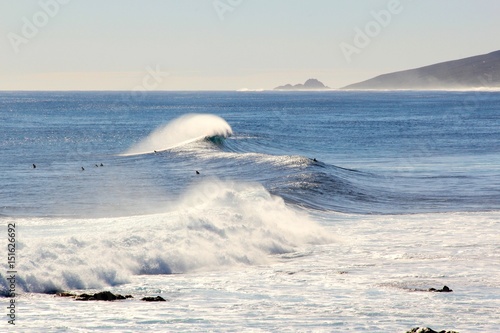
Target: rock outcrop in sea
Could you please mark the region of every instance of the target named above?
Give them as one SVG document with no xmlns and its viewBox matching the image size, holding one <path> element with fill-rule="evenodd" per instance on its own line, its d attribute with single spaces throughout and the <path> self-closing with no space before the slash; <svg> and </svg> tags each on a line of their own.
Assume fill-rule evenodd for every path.
<svg viewBox="0 0 500 333">
<path fill-rule="evenodd" d="M 114 294 L 109 291 L 102 291 L 104 292 L 100 292 L 93 294 L 83 294 L 76 296 L 75 300 L 82 301 L 90 301 L 94 300 L 99 301 L 108 301 L 123 300 L 129 298 L 133 298 L 133 296 L 129 295 L 124 296 L 119 294 Z"/>
<path fill-rule="evenodd" d="M 410 330 L 405 333 L 458 333 L 460 332 L 452 331 L 443 330 L 441 331 L 436 331 L 430 328 L 426 327 L 423 328 L 417 327 Z"/>
<path fill-rule="evenodd" d="M 135 298 L 131 295 L 125 295 L 125 296 L 118 294 L 114 294 L 109 291 L 104 291 L 92 294 L 88 294 L 84 293 L 79 295 L 73 293 L 67 292 L 61 292 L 56 295 L 62 297 L 69 297 L 73 298 L 78 301 L 108 301 L 123 300 L 131 298 Z M 164 302 L 166 301 L 163 297 L 159 296 L 147 296 L 142 298 L 141 301 L 154 302 Z"/>
<path fill-rule="evenodd" d="M 166 301 L 165 299 L 160 296 L 155 296 L 157 297 L 144 297 L 141 299 L 142 301 L 153 302 L 162 302 Z"/>
<path fill-rule="evenodd" d="M 274 90 L 321 90 L 330 89 L 329 87 L 324 85 L 323 83 L 316 79 L 309 79 L 303 84 L 296 84 L 294 85 L 288 84 L 281 86 L 275 88 Z"/>
</svg>

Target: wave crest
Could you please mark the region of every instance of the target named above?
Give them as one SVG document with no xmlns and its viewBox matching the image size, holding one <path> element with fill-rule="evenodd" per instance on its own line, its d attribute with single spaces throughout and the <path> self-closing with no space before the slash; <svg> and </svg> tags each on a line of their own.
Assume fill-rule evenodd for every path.
<svg viewBox="0 0 500 333">
<path fill-rule="evenodd" d="M 95 289 L 129 282 L 132 276 L 140 274 L 167 274 L 219 269 L 232 266 L 265 264 L 273 261 L 273 256 L 290 253 L 311 245 L 328 243 L 333 240 L 332 235 L 303 212 L 292 209 L 279 197 L 273 196 L 260 184 L 237 183 L 212 179 L 195 184 L 175 203 L 159 214 L 113 218 L 87 219 L 18 219 L 14 222 L 24 225 L 25 238 L 18 244 L 24 256 L 18 264 L 19 272 L 17 282 L 20 290 L 27 292 L 52 293 L 64 290 Z M 7 296 L 9 291 L 7 277 L 0 272 L 0 295 Z M 38 235 L 39 230 L 49 230 L 43 235 Z"/>
<path fill-rule="evenodd" d="M 167 124 L 160 127 L 155 130 L 147 137 L 129 148 L 122 156 L 126 156 L 143 154 L 170 149 L 187 144 L 191 142 L 213 137 L 220 137 L 225 138 L 231 136 L 233 132 L 230 125 L 222 118 L 218 116 L 210 114 L 188 114 L 173 120 Z"/>
</svg>

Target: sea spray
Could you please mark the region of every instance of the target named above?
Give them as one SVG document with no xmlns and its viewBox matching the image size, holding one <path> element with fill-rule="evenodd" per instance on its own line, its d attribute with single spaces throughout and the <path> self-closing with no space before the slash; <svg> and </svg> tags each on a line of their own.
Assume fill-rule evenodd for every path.
<svg viewBox="0 0 500 333">
<path fill-rule="evenodd" d="M 206 138 L 217 137 L 228 137 L 233 133 L 230 125 L 225 120 L 218 116 L 209 114 L 187 114 L 176 119 L 163 126 L 156 129 L 147 137 L 131 147 L 123 154 L 124 156 L 148 153 L 152 153 L 156 151 L 160 151 L 174 148 L 187 143 Z"/>
<path fill-rule="evenodd" d="M 273 255 L 293 252 L 309 245 L 330 242 L 332 238 L 305 214 L 287 206 L 281 198 L 271 195 L 261 185 L 208 179 L 189 188 L 176 203 L 166 207 L 164 213 L 138 216 L 92 219 L 70 219 L 52 218 L 22 219 L 19 223 L 24 226 L 24 238 L 22 242 L 23 259 L 19 264 L 19 285 L 22 290 L 32 292 L 51 293 L 63 290 L 97 288 L 129 282 L 131 275 L 183 273 L 208 269 L 215 270 L 237 265 L 265 264 L 273 260 Z M 42 229 L 46 231 L 41 234 L 36 231 Z M 1 281 L 0 285 L 5 285 L 5 281 Z"/>
</svg>

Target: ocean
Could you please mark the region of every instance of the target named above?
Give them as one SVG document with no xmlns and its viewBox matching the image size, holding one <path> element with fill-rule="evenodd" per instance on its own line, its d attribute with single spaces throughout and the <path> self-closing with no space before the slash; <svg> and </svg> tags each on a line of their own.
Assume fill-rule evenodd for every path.
<svg viewBox="0 0 500 333">
<path fill-rule="evenodd" d="M 4 313 L 0 331 L 11 332 L 370 332 L 404 332 L 418 326 L 469 332 L 499 332 L 500 328 L 500 92 L 475 91 L 409 91 L 247 92 L 0 92 L 0 218 L 2 225 L 0 245 L 4 250 L 0 275 L 0 299 Z M 114 302 L 86 301 L 56 296 L 56 292 L 92 293 L 106 291 L 134 297 Z M 141 302 L 142 297 L 160 295 L 168 302 Z M 448 286 L 454 292 L 428 292 Z"/>
</svg>

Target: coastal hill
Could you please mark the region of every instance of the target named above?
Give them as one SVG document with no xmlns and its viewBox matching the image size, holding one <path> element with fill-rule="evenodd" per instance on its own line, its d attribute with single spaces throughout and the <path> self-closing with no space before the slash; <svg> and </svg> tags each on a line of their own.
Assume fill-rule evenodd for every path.
<svg viewBox="0 0 500 333">
<path fill-rule="evenodd" d="M 500 51 L 496 51 L 491 53 L 436 64 L 419 68 L 384 74 L 362 82 L 351 84 L 341 89 L 422 89 L 456 89 L 479 88 L 500 88 Z"/>
<path fill-rule="evenodd" d="M 294 85 L 288 84 L 274 88 L 274 90 L 315 90 L 330 89 L 330 88 L 326 86 L 321 82 L 316 79 L 309 79 L 303 84 L 298 84 Z"/>
</svg>

